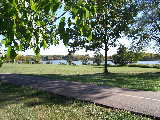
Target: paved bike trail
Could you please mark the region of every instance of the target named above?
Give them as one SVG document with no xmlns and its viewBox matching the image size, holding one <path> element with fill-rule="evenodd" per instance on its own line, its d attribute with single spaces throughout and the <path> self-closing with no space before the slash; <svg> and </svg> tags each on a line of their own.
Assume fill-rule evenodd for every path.
<svg viewBox="0 0 160 120">
<path fill-rule="evenodd" d="M 130 111 L 151 116 L 158 118 L 160 118 L 160 92 L 145 91 L 139 90 L 133 90 L 121 88 L 104 86 L 98 86 L 94 84 L 89 84 L 77 82 L 72 82 L 61 80 L 56 80 L 54 79 L 37 76 L 33 76 L 17 74 L 0 74 L 0 80 L 14 84 L 19 85 L 29 86 L 33 88 L 53 93 L 59 95 L 61 95 L 87 101 L 93 102 L 93 103 L 105 106 L 110 107 L 127 110 Z"/>
</svg>

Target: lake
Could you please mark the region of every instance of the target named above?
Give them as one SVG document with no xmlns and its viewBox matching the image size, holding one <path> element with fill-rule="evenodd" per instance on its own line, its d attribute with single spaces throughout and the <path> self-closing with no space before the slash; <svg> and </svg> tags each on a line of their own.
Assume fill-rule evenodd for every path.
<svg viewBox="0 0 160 120">
<path fill-rule="evenodd" d="M 53 60 L 49 61 L 40 61 L 44 64 L 47 64 L 45 63 L 49 62 L 53 64 L 58 64 L 62 63 L 67 64 L 67 61 L 65 60 Z M 139 61 L 135 64 L 160 64 L 160 61 Z M 80 61 L 73 61 L 74 64 L 78 65 L 82 65 L 82 62 Z M 108 64 L 110 64 L 114 65 L 114 63 L 110 61 L 108 61 Z M 89 61 L 88 63 L 93 64 L 93 61 Z"/>
</svg>

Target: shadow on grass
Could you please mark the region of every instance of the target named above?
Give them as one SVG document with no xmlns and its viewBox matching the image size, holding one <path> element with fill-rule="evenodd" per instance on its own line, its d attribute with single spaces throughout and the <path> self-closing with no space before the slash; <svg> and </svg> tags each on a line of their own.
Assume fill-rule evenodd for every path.
<svg viewBox="0 0 160 120">
<path fill-rule="evenodd" d="M 32 74 L 26 75 L 28 74 L 15 74 L 16 75 L 18 75 L 20 79 L 23 78 L 24 78 L 23 83 L 24 85 L 28 85 L 32 84 L 34 87 L 34 84 L 41 84 L 46 81 L 45 78 L 48 81 L 53 81 L 57 80 L 57 83 L 58 84 L 61 84 L 61 87 L 68 85 L 68 86 L 71 84 L 67 83 L 64 84 L 60 83 L 62 82 L 58 83 L 58 81 L 64 80 L 67 81 L 71 81 L 87 83 L 93 83 L 97 85 L 103 86 L 116 87 L 133 89 L 151 91 L 156 91 L 160 90 L 160 72 L 157 72 L 153 73 L 136 73 L 132 74 L 118 73 L 109 73 L 108 75 L 104 75 L 103 73 L 90 74 L 86 74 L 80 75 L 79 74 L 75 75 L 71 75 L 55 74 L 39 74 L 41 75 Z M 47 86 L 49 91 L 50 87 L 52 88 L 52 86 Z M 17 80 L 17 82 L 13 81 L 18 84 L 19 82 L 19 80 Z M 1 78 L 3 77 L 3 74 L 0 74 Z M 39 77 L 41 77 L 41 80 L 39 80 Z M 73 88 L 77 87 L 79 90 L 78 86 L 76 86 Z M 31 79 L 33 80 L 30 81 L 30 78 Z M 14 76 L 14 74 L 13 73 L 12 75 Z M 72 87 L 73 85 L 69 86 Z M 87 91 L 87 88 L 83 88 L 86 89 Z M 60 88 L 59 88 L 59 89 L 63 90 Z M 97 89 L 94 90 L 97 91 Z M 29 80 L 27 80 L 28 78 Z M 57 87 L 58 89 L 58 86 Z M 64 90 L 65 92 L 65 89 Z"/>
<path fill-rule="evenodd" d="M 79 82 L 92 83 L 103 86 L 104 85 L 114 87 L 126 88 L 133 89 L 143 90 L 150 91 L 156 91 L 160 90 L 160 72 L 155 72 L 157 73 L 144 73 L 134 74 L 116 73 L 111 73 L 107 75 L 105 75 L 101 73 L 94 74 L 76 75 L 68 75 L 50 74 L 44 74 L 39 76 L 42 76 L 47 77 L 52 79 L 53 80 L 59 80 L 74 81 Z"/>
<path fill-rule="evenodd" d="M 153 117 L 141 114 L 140 115 L 141 116 L 135 116 L 135 114 L 139 115 L 137 112 L 133 114 L 126 111 L 120 111 L 120 109 L 116 110 L 117 109 L 110 107 L 114 110 L 109 110 L 98 107 L 88 104 L 89 102 L 76 100 L 72 98 L 65 97 L 45 92 L 34 90 L 30 88 L 21 86 L 21 87 L 2 82 L 1 84 L 0 82 L 0 109 L 5 113 L 1 112 L 4 114 L 8 115 L 9 118 L 22 119 L 28 119 L 29 114 L 30 115 L 35 119 L 39 119 L 38 117 L 34 118 L 34 115 L 45 115 L 44 118 L 48 118 L 47 114 L 48 115 L 54 116 L 50 119 L 55 119 L 55 118 L 55 114 L 59 114 L 56 118 L 61 119 L 63 119 L 67 114 L 70 116 L 66 116 L 72 119 L 77 119 L 82 116 L 82 115 L 87 117 L 85 118 L 97 119 L 101 117 L 117 119 L 117 118 L 124 119 L 136 119 L 136 118 L 140 120 L 142 119 L 142 115 L 145 117 Z M 76 114 L 76 116 L 72 116 L 72 115 Z M 102 114 L 97 114 L 100 113 Z M 58 116 L 61 115 L 60 117 Z"/>
<path fill-rule="evenodd" d="M 11 104 L 22 104 L 27 107 L 33 107 L 41 105 L 56 105 L 69 106 L 75 102 L 77 102 L 76 105 L 82 106 L 82 102 L 78 104 L 78 100 L 76 100 L 73 98 L 71 98 L 54 94 L 52 93 L 41 91 L 32 89 L 28 87 L 19 86 L 11 84 L 5 83 L 1 83 L 0 86 L 0 108 L 2 108 L 6 107 Z"/>
</svg>

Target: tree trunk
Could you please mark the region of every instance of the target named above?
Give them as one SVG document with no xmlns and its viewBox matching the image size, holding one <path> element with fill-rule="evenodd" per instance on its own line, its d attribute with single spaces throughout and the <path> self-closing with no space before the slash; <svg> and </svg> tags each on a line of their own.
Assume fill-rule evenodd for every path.
<svg viewBox="0 0 160 120">
<path fill-rule="evenodd" d="M 108 46 L 107 42 L 105 42 L 105 64 L 104 73 L 107 74 L 109 73 L 108 68 L 107 60 L 109 60 L 107 58 Z"/>
</svg>

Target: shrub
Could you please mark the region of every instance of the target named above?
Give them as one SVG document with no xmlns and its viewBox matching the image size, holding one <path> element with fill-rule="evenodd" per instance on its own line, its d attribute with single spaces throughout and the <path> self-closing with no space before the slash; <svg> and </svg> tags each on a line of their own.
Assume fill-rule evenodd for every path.
<svg viewBox="0 0 160 120">
<path fill-rule="evenodd" d="M 84 56 L 82 56 L 82 60 L 81 60 L 83 65 L 87 65 L 89 61 L 90 57 L 88 54 Z"/>
<path fill-rule="evenodd" d="M 70 65 L 72 65 L 73 60 L 73 56 L 72 52 L 69 51 L 69 54 L 67 56 L 67 63 Z"/>
<path fill-rule="evenodd" d="M 0 67 L 2 67 L 3 62 L 1 58 L 0 59 Z"/>
<path fill-rule="evenodd" d="M 93 59 L 93 63 L 98 64 L 96 65 L 101 65 L 101 64 L 104 60 L 104 58 L 102 54 L 98 51 L 96 51 Z"/>
<path fill-rule="evenodd" d="M 115 64 L 117 64 L 122 66 L 126 65 L 130 63 L 135 63 L 142 57 L 141 54 L 142 53 L 136 53 L 132 51 L 130 51 L 125 47 L 122 45 L 121 45 L 118 50 L 117 52 L 118 53 L 112 56 L 113 62 Z"/>
</svg>

